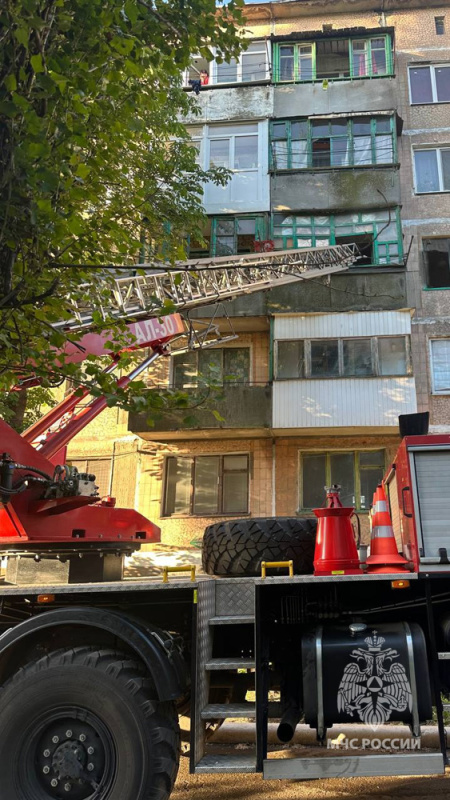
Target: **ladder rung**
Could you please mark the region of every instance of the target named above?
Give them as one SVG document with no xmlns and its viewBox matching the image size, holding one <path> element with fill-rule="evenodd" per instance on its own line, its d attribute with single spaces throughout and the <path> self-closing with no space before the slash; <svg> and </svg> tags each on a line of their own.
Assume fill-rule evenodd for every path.
<svg viewBox="0 0 450 800">
<path fill-rule="evenodd" d="M 207 720 L 216 719 L 239 718 L 255 719 L 256 715 L 256 703 L 229 703 L 227 704 L 208 704 L 201 713 L 202 719 Z"/>
<path fill-rule="evenodd" d="M 209 622 L 210 625 L 222 625 L 245 624 L 254 624 L 256 618 L 252 615 L 244 615 L 240 616 L 217 616 L 210 619 Z"/>
<path fill-rule="evenodd" d="M 450 660 L 450 652 L 439 652 L 438 655 L 439 660 Z"/>
<path fill-rule="evenodd" d="M 255 668 L 255 660 L 243 658 L 217 658 L 209 660 L 205 665 L 206 671 L 225 670 L 250 669 Z"/>
</svg>

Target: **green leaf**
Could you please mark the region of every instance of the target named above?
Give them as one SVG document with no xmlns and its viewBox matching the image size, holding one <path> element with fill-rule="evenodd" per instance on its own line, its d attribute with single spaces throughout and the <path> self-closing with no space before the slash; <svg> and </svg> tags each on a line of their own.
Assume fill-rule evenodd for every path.
<svg viewBox="0 0 450 800">
<path fill-rule="evenodd" d="M 17 82 L 16 78 L 14 74 L 9 74 L 4 80 L 4 84 L 7 90 L 12 92 L 16 90 L 17 88 Z"/>
<path fill-rule="evenodd" d="M 87 177 L 91 170 L 91 167 L 84 163 L 79 163 L 76 170 L 76 175 L 83 179 Z"/>
<path fill-rule="evenodd" d="M 17 41 L 25 47 L 28 47 L 29 36 L 29 32 L 28 28 L 23 27 L 19 27 L 15 30 L 14 35 Z"/>
<path fill-rule="evenodd" d="M 125 13 L 131 23 L 135 24 L 138 18 L 138 13 L 136 3 L 131 0 L 127 0 L 124 7 Z"/>
<path fill-rule="evenodd" d="M 221 416 L 221 414 L 216 410 L 212 410 L 212 413 L 215 418 L 218 422 L 225 422 L 225 418 Z"/>
<path fill-rule="evenodd" d="M 39 54 L 31 56 L 30 60 L 32 68 L 36 74 L 43 72 L 44 72 L 44 68 L 42 56 L 39 52 Z"/>
</svg>

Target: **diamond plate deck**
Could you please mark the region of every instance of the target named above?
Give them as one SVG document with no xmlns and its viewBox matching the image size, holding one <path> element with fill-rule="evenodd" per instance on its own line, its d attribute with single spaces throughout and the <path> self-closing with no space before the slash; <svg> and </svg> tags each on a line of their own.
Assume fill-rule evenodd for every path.
<svg viewBox="0 0 450 800">
<path fill-rule="evenodd" d="M 209 623 L 211 625 L 226 625 L 249 624 L 255 624 L 255 617 L 251 615 L 242 615 L 240 616 L 217 616 L 212 618 Z"/>
<path fill-rule="evenodd" d="M 216 580 L 216 616 L 254 616 L 255 612 L 255 579 L 234 579 L 228 580 L 223 579 L 221 580 Z"/>
<path fill-rule="evenodd" d="M 197 764 L 196 773 L 252 773 L 256 772 L 256 755 L 253 750 L 245 754 L 207 755 Z M 243 796 L 246 794 L 243 791 Z"/>
<path fill-rule="evenodd" d="M 256 704 L 252 703 L 230 703 L 226 704 L 208 704 L 201 713 L 202 719 L 206 720 L 211 719 L 231 719 L 235 718 L 246 719 L 256 719 Z"/>
</svg>

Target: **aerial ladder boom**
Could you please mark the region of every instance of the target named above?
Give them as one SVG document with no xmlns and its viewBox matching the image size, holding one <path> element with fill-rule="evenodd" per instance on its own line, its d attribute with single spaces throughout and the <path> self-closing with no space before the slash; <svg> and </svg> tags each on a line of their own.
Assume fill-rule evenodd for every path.
<svg viewBox="0 0 450 800">
<path fill-rule="evenodd" d="M 111 331 L 97 333 L 94 312 L 100 312 L 107 328 L 111 320 L 124 322 L 125 329 L 119 350 L 150 348 L 152 352 L 128 375 L 119 379 L 117 385 L 123 388 L 150 366 L 159 355 L 168 355 L 170 342 L 187 335 L 186 327 L 179 313 L 157 316 L 166 306 L 186 311 L 258 291 L 344 271 L 358 259 L 358 250 L 354 244 L 186 261 L 166 268 L 153 264 L 137 264 L 133 274 L 100 283 L 102 290 L 96 297 L 95 284 L 89 291 L 90 301 L 82 304 L 69 297 L 69 317 L 54 326 L 68 335 L 62 361 L 80 362 L 89 354 L 111 357 L 105 372 L 113 371 L 120 356 L 110 348 Z M 107 403 L 103 396 L 95 398 L 81 409 L 80 402 L 90 391 L 83 389 L 72 393 L 21 436 L 0 419 L 0 438 L 4 455 L 0 459 L 0 551 L 61 545 L 76 547 L 78 552 L 85 546 L 114 544 L 117 548 L 139 549 L 139 541 L 159 541 L 160 530 L 134 510 L 114 508 L 111 499 L 100 499 L 95 488 L 95 476 L 78 474 L 76 469 L 69 466 L 55 467 L 51 460 L 64 446 L 105 408 Z M 82 334 L 77 343 L 69 339 L 74 334 Z"/>
</svg>

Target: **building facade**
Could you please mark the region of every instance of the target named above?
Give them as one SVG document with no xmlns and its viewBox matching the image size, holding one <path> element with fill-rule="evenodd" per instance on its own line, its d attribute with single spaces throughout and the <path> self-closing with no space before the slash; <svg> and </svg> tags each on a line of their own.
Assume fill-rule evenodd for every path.
<svg viewBox="0 0 450 800">
<path fill-rule="evenodd" d="M 181 545 L 200 539 L 205 525 L 233 516 L 307 515 L 323 502 L 325 484 L 340 483 L 344 504 L 355 505 L 367 536 L 367 514 L 374 489 L 398 446 L 398 414 L 430 410 L 432 430 L 450 430 L 450 219 L 450 13 L 448 5 L 387 0 L 381 12 L 364 0 L 351 4 L 330 0 L 326 4 L 291 0 L 284 2 L 246 4 L 248 47 L 239 62 L 205 61 L 195 55 L 184 77 L 186 90 L 195 93 L 200 113 L 184 119 L 203 167 L 226 166 L 233 173 L 226 187 L 205 186 L 204 204 L 208 219 L 203 242 L 190 241 L 190 258 L 251 252 L 267 243 L 276 250 L 356 242 L 362 254 L 349 271 L 240 298 L 227 304 L 226 311 L 239 338 L 218 348 L 173 356 L 149 376 L 149 385 L 180 387 L 192 397 L 193 412 L 165 414 L 150 426 L 145 418 L 110 409 L 72 443 L 69 454 L 75 463 L 101 476 L 101 492 L 115 494 L 120 505 L 132 505 L 161 525 L 163 542 Z M 209 311 L 202 309 L 191 315 L 201 320 Z M 224 330 L 228 324 L 225 313 L 219 312 Z"/>
</svg>

